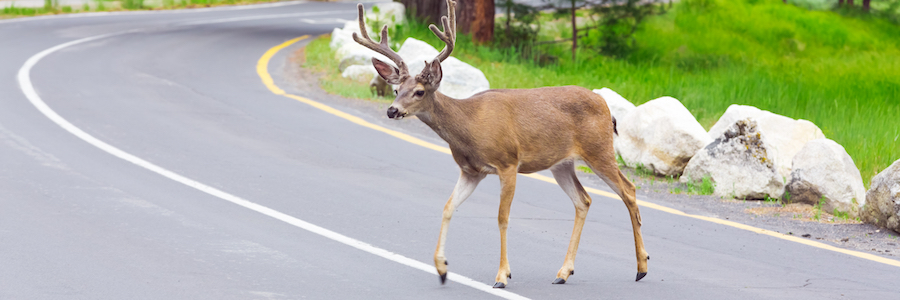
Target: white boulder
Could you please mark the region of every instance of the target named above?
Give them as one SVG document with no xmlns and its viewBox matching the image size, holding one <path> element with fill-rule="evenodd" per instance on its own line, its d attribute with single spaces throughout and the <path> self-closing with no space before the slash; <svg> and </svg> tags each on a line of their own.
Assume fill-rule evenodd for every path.
<svg viewBox="0 0 900 300">
<path fill-rule="evenodd" d="M 439 51 L 426 42 L 413 38 L 407 38 L 397 51 L 398 54 L 408 65 L 418 61 L 432 61 L 439 53 Z M 410 74 L 418 74 L 424 68 L 424 64 L 422 64 L 416 69 L 410 68 Z"/>
<path fill-rule="evenodd" d="M 438 91 L 450 97 L 459 99 L 463 98 L 467 98 L 477 93 L 490 89 L 490 85 L 484 73 L 478 69 L 451 56 L 441 63 L 442 75 L 442 79 Z M 430 62 L 437 57 L 439 51 L 426 42 L 412 38 L 408 38 L 401 46 L 397 52 L 406 63 L 411 76 L 417 75 L 424 69 L 426 62 Z"/>
<path fill-rule="evenodd" d="M 342 77 L 351 79 L 357 81 L 361 81 L 370 82 L 374 76 L 378 76 L 377 72 L 372 64 L 366 65 L 352 65 L 346 68 L 342 73 Z"/>
<path fill-rule="evenodd" d="M 836 209 L 841 212 L 849 213 L 851 217 L 856 217 L 860 206 L 866 203 L 866 193 L 860 173 L 852 159 L 842 146 L 829 139 L 817 139 L 809 142 L 793 157 L 793 165 L 790 180 L 786 187 L 785 201 L 804 203 L 815 205 L 824 199 L 822 209 L 827 212 L 832 212 Z"/>
<path fill-rule="evenodd" d="M 404 4 L 397 2 L 383 2 L 373 4 L 372 7 L 367 10 L 366 14 L 367 22 L 391 25 L 401 23 L 405 21 L 405 8 Z M 381 28 L 376 28 L 380 33 Z"/>
<path fill-rule="evenodd" d="M 359 27 L 358 18 L 356 18 L 352 21 L 349 21 L 345 22 L 343 28 L 342 26 L 342 30 L 352 32 L 360 33 Z M 369 24 L 367 28 L 369 33 L 372 33 L 372 31 Z"/>
<path fill-rule="evenodd" d="M 865 222 L 888 228 L 900 233 L 900 160 L 897 160 L 886 169 L 872 178 L 870 185 L 870 189 L 866 194 L 866 202 L 860 214 L 861 219 Z"/>
<path fill-rule="evenodd" d="M 732 197 L 740 199 L 765 199 L 766 197 L 777 198 L 781 197 L 784 185 L 771 159 L 771 155 L 768 151 L 769 147 L 764 135 L 759 132 L 756 121 L 749 119 L 738 120 L 723 132 L 716 140 L 697 152 L 687 165 L 681 178 L 681 182 L 694 181 L 699 181 L 708 176 L 715 184 L 715 195 L 723 197 Z"/>
<path fill-rule="evenodd" d="M 340 28 L 334 28 L 331 34 L 331 40 L 329 44 L 330 49 L 333 51 L 338 49 L 344 45 L 351 43 L 356 43 L 352 38 L 352 31 L 348 31 Z"/>
<path fill-rule="evenodd" d="M 662 97 L 648 102 L 639 106 L 620 120 L 618 128 L 619 136 L 614 143 L 616 151 L 622 158 L 627 165 L 633 167 L 642 166 L 651 170 L 660 175 L 680 175 L 688 162 L 695 153 L 713 140 L 685 107 L 676 99 L 669 97 Z"/>
<path fill-rule="evenodd" d="M 393 62 L 385 56 L 365 47 L 354 42 L 345 44 L 335 51 L 335 59 L 341 62 L 339 66 L 340 70 L 338 71 L 343 71 L 347 67 L 354 64 L 360 64 L 371 65 L 373 57 L 393 65 Z"/>
<path fill-rule="evenodd" d="M 815 139 L 826 138 L 821 130 L 812 122 L 805 120 L 796 120 L 767 111 L 763 111 L 755 107 L 734 104 L 730 106 L 708 133 L 710 137 L 715 138 L 722 135 L 724 131 L 738 120 L 750 118 L 757 122 L 758 130 L 765 136 L 768 143 L 768 150 L 781 176 L 787 178 L 791 175 L 792 159 L 803 147 L 808 142 Z"/>
<path fill-rule="evenodd" d="M 636 108 L 636 106 L 626 99 L 614 91 L 605 87 L 601 89 L 594 89 L 593 92 L 602 96 L 605 100 L 612 116 L 616 118 L 617 122 L 621 120 L 630 112 Z"/>
<path fill-rule="evenodd" d="M 377 3 L 368 8 L 365 14 L 366 18 L 367 31 L 373 40 L 377 40 L 380 38 L 381 26 L 385 25 L 392 26 L 399 24 L 405 21 L 405 7 L 402 3 L 394 2 L 386 2 L 384 3 Z M 332 50 L 336 50 L 349 43 L 355 44 L 356 42 L 351 38 L 354 32 L 359 35 L 360 31 L 358 19 L 345 22 L 343 28 L 335 28 L 332 32 L 331 37 L 331 41 L 329 45 Z M 373 25 L 377 25 L 376 29 Z"/>
</svg>

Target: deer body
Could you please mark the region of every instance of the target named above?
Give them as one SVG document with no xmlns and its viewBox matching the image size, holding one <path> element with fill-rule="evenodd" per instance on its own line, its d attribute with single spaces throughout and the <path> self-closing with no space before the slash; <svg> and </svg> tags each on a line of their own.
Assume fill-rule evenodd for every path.
<svg viewBox="0 0 900 300">
<path fill-rule="evenodd" d="M 449 144 L 455 160 L 463 172 L 471 173 L 497 174 L 498 169 L 515 166 L 518 173 L 531 173 L 548 169 L 563 160 L 582 157 L 582 148 L 601 148 L 605 140 L 612 141 L 612 130 L 595 130 L 612 127 L 609 111 L 602 97 L 584 88 L 573 86 L 518 90 L 489 90 L 465 99 L 453 99 L 437 92 L 431 105 L 415 115 Z"/>
<path fill-rule="evenodd" d="M 494 288 L 504 288 L 511 275 L 507 252 L 507 232 L 510 208 L 515 190 L 517 173 L 530 173 L 550 169 L 557 182 L 574 204 L 576 212 L 573 230 L 564 262 L 557 274 L 554 284 L 563 284 L 574 272 L 574 261 L 586 216 L 592 200 L 578 180 L 574 168 L 575 159 L 582 160 L 619 195 L 628 209 L 634 234 L 638 273 L 636 281 L 646 276 L 649 257 L 644 247 L 640 229 L 641 219 L 635 196 L 635 187 L 618 169 L 613 148 L 613 138 L 615 123 L 603 98 L 587 89 L 573 86 L 515 90 L 489 90 L 465 99 L 453 99 L 437 91 L 442 77 L 441 62 L 448 57 L 455 44 L 455 0 L 448 0 L 448 17 L 442 17 L 444 32 L 439 31 L 433 24 L 429 27 L 446 45 L 442 52 L 416 76 L 411 76 L 403 59 L 387 45 L 387 25 L 382 30 L 380 43 L 375 43 L 368 35 L 364 21 L 363 6 L 358 5 L 361 38 L 354 33 L 355 41 L 391 59 L 397 67 L 373 58 L 373 64 L 381 77 L 389 84 L 398 85 L 396 98 L 387 111 L 388 118 L 400 119 L 412 114 L 425 123 L 449 144 L 454 159 L 460 168 L 460 177 L 443 210 L 441 230 L 434 257 L 435 266 L 442 282 L 446 280 L 448 263 L 444 251 L 450 220 L 456 208 L 470 196 L 480 181 L 490 174 L 498 174 L 501 184 L 501 196 L 498 217 L 501 243 L 500 262 Z"/>
</svg>

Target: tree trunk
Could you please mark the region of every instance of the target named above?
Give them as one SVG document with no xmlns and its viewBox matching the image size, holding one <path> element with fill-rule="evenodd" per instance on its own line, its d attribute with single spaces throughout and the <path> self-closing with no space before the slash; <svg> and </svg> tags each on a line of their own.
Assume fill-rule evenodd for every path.
<svg viewBox="0 0 900 300">
<path fill-rule="evenodd" d="M 472 34 L 475 41 L 481 43 L 493 40 L 494 24 L 494 12 L 495 8 L 493 0 L 457 0 L 457 33 Z M 406 6 L 407 12 L 418 19 L 423 20 L 427 23 L 435 24 L 441 29 L 441 17 L 447 15 L 447 5 L 445 0 L 396 0 Z"/>
<path fill-rule="evenodd" d="M 408 14 L 416 18 L 429 23 L 439 24 L 442 11 L 446 11 L 446 3 L 442 1 L 428 0 L 397 0 L 405 6 Z"/>
<path fill-rule="evenodd" d="M 854 5 L 854 0 L 846 0 L 846 2 L 849 7 L 853 7 Z"/>
<path fill-rule="evenodd" d="M 870 1 L 872 0 L 863 0 L 863 10 L 867 12 L 870 11 Z"/>
<path fill-rule="evenodd" d="M 511 28 L 510 24 L 511 20 L 511 10 L 512 4 L 511 6 L 512 1 L 510 0 L 505 0 L 506 2 L 506 16 L 505 27 L 506 35 L 507 39 L 509 39 L 511 35 Z"/>
<path fill-rule="evenodd" d="M 572 41 L 573 41 L 572 46 L 572 59 L 574 63 L 576 56 L 577 41 L 578 35 L 577 37 L 576 15 L 576 0 L 571 0 L 571 18 L 573 34 Z"/>
<path fill-rule="evenodd" d="M 845 2 L 845 0 L 838 0 L 838 7 L 843 7 L 843 6 Z"/>
<path fill-rule="evenodd" d="M 494 19 L 495 9 L 494 0 L 474 0 L 474 12 L 473 19 L 470 19 L 470 29 L 468 33 L 472 33 L 473 39 L 476 43 L 483 43 L 492 41 L 494 32 Z M 471 1 L 469 0 L 461 0 L 464 1 Z"/>
<path fill-rule="evenodd" d="M 476 18 L 475 13 L 475 0 L 457 0 L 457 29 L 459 33 L 471 33 L 472 29 L 472 21 Z M 447 0 L 431 0 L 437 2 L 443 3 Z M 443 8 L 444 12 L 447 8 Z"/>
</svg>

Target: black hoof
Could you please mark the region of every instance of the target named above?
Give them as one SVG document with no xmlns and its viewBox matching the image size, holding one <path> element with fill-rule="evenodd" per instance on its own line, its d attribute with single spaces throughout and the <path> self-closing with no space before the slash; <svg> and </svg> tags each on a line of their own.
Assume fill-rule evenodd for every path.
<svg viewBox="0 0 900 300">
<path fill-rule="evenodd" d="M 639 281 L 647 275 L 647 273 L 645 272 L 638 272 L 636 276 L 636 280 L 634 281 Z"/>
<path fill-rule="evenodd" d="M 447 275 L 446 273 L 442 274 L 439 274 L 440 280 L 442 285 L 445 284 Z"/>
<path fill-rule="evenodd" d="M 496 282 L 494 286 L 492 287 L 495 288 L 505 288 L 506 286 L 507 285 L 501 282 Z"/>
<path fill-rule="evenodd" d="M 561 278 L 557 278 L 551 283 L 554 284 L 565 284 L 566 282 L 566 280 Z"/>
</svg>

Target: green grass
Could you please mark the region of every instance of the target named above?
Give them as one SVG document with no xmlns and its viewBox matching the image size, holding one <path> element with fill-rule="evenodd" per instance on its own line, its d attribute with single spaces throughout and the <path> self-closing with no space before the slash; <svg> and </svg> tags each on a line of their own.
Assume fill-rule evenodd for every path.
<svg viewBox="0 0 900 300">
<path fill-rule="evenodd" d="M 711 177 L 707 175 L 698 181 L 688 181 L 686 184 L 686 193 L 692 195 L 712 195 L 715 189 L 715 183 L 711 181 Z"/>
<path fill-rule="evenodd" d="M 827 136 L 845 147 L 860 170 L 867 186 L 870 178 L 900 158 L 900 41 L 900 27 L 886 20 L 872 17 L 846 16 L 830 11 L 812 11 L 776 0 L 719 0 L 697 1 L 680 1 L 668 14 L 652 17 L 635 35 L 639 50 L 624 59 L 615 59 L 585 52 L 579 53 L 579 61 L 573 63 L 563 43 L 543 50 L 558 57 L 559 64 L 539 66 L 531 60 L 517 58 L 516 52 L 473 45 L 470 37 L 460 34 L 454 55 L 484 71 L 493 88 L 527 88 L 562 85 L 577 85 L 589 88 L 610 87 L 637 105 L 662 96 L 672 96 L 682 101 L 704 127 L 710 128 L 730 104 L 750 105 L 793 118 L 810 120 L 819 126 Z M 419 38 L 437 47 L 444 46 L 424 25 L 413 23 L 396 31 L 394 41 L 401 41 L 408 36 Z M 697 2 L 710 2 L 706 7 L 696 7 Z"/>
</svg>

